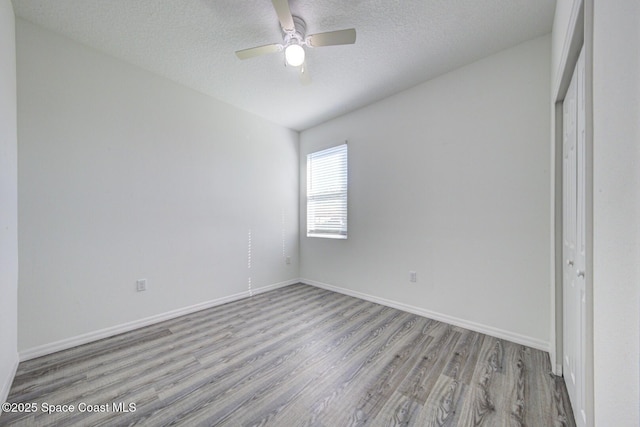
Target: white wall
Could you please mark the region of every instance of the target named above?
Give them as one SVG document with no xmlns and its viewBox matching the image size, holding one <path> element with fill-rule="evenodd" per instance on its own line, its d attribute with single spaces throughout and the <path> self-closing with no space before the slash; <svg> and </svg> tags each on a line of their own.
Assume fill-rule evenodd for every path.
<svg viewBox="0 0 640 427">
<path fill-rule="evenodd" d="M 593 65 L 594 213 L 594 280 L 594 359 L 595 425 L 640 426 L 639 363 L 640 359 L 640 172 L 640 2 L 633 0 L 594 0 Z"/>
<path fill-rule="evenodd" d="M 402 304 L 542 348 L 549 348 L 550 288 L 550 192 L 549 151 L 550 35 L 525 43 L 459 69 L 387 99 L 301 133 L 300 161 L 301 169 L 301 276 L 306 279 Z M 349 239 L 341 241 L 305 237 L 306 153 L 349 140 Z M 418 283 L 409 283 L 409 270 L 417 271 Z"/>
<path fill-rule="evenodd" d="M 20 268 L 19 307 L 19 348 L 21 352 L 72 340 L 77 337 L 210 301 L 248 293 L 250 277 L 252 289 L 294 280 L 298 275 L 298 134 L 86 47 L 19 19 L 17 23 L 18 81 Z M 148 278 L 148 291 L 135 293 L 135 280 Z M 248 268 L 249 229 L 251 233 L 251 269 Z M 285 265 L 285 256 L 292 256 L 292 265 Z"/>
<path fill-rule="evenodd" d="M 17 196 L 18 192 L 17 181 L 17 141 L 16 118 L 16 61 L 15 38 L 15 21 L 11 0 L 0 0 L 0 402 L 4 401 L 8 393 L 18 361 L 17 344 L 17 289 L 18 281 Z"/>
</svg>

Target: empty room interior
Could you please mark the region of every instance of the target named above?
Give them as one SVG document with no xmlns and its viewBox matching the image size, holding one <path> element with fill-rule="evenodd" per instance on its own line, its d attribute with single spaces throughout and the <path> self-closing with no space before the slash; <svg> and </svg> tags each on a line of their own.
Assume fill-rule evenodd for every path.
<svg viewBox="0 0 640 427">
<path fill-rule="evenodd" d="M 200 0 L 196 1 L 0 0 L 0 403 L 0 425 L 180 425 L 271 426 L 422 425 L 639 426 L 640 419 L 640 3 L 636 0 L 412 0 L 404 1 Z"/>
</svg>

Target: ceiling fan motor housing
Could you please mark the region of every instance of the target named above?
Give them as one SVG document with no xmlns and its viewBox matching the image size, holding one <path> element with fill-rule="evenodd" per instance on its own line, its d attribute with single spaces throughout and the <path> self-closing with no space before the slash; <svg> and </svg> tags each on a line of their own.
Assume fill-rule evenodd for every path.
<svg viewBox="0 0 640 427">
<path fill-rule="evenodd" d="M 291 33 L 291 31 L 288 32 L 283 29 L 283 34 L 286 47 L 287 46 L 292 43 L 301 44 L 301 45 L 305 44 L 306 28 L 306 24 L 304 20 L 300 17 L 294 15 L 292 16 L 293 20 L 295 29 Z"/>
</svg>

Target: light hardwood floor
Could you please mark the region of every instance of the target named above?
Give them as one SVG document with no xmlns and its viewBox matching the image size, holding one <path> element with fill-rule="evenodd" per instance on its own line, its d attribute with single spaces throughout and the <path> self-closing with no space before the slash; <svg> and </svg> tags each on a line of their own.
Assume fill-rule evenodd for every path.
<svg viewBox="0 0 640 427">
<path fill-rule="evenodd" d="M 337 293 L 299 284 L 269 292 L 51 355 L 21 363 L 10 392 L 9 401 L 36 403 L 37 413 L 4 413 L 0 418 L 0 425 L 47 426 L 51 425 L 110 426 L 114 425 L 263 426 L 491 426 L 574 426 L 573 418 L 563 381 L 550 373 L 548 354 L 527 347 Z M 74 412 L 41 413 L 45 404 L 74 405 Z M 109 412 L 81 412 L 83 404 L 103 406 L 91 407 Z"/>
</svg>

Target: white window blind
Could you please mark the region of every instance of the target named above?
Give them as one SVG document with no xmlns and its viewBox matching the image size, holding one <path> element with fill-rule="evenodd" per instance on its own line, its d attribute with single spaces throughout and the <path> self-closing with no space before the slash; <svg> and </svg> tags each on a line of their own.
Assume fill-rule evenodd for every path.
<svg viewBox="0 0 640 427">
<path fill-rule="evenodd" d="M 338 146 L 312 153 L 307 155 L 307 237 L 318 237 L 347 239 L 347 183 L 348 179 L 347 144 L 343 144 Z"/>
</svg>

